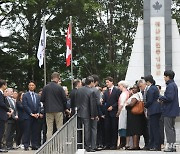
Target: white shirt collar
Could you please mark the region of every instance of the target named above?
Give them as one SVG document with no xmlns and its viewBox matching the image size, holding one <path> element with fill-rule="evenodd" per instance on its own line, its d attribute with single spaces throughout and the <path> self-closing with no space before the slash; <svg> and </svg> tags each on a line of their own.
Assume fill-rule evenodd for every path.
<svg viewBox="0 0 180 154">
<path fill-rule="evenodd" d="M 110 88 L 108 89 L 111 90 L 111 92 L 114 87 L 114 85 Z"/>
<path fill-rule="evenodd" d="M 35 91 L 30 91 L 29 89 L 29 93 L 32 95 L 34 92 Z"/>
</svg>

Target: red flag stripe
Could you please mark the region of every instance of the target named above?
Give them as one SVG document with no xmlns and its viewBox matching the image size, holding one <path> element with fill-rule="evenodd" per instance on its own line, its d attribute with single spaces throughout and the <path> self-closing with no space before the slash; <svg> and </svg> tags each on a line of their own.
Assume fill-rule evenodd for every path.
<svg viewBox="0 0 180 154">
<path fill-rule="evenodd" d="M 71 61 L 71 53 L 72 51 L 71 42 L 72 44 L 71 39 L 71 28 L 69 23 L 66 39 L 66 45 L 67 49 L 66 54 L 66 66 L 69 66 Z"/>
</svg>

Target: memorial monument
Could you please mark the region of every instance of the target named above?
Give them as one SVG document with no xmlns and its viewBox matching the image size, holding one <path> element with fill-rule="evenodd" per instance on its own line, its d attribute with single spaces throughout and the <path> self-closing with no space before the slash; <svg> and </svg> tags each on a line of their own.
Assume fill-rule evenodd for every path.
<svg viewBox="0 0 180 154">
<path fill-rule="evenodd" d="M 156 80 L 156 84 L 158 84 L 165 88 L 165 83 L 163 77 L 164 70 L 170 69 L 174 71 L 176 75 L 175 76 L 175 80 L 179 88 L 180 86 L 180 46 L 180 37 L 177 25 L 176 20 L 171 18 L 171 10 L 172 0 L 144 0 L 144 11 L 143 20 L 139 20 L 137 30 L 134 40 L 133 47 L 129 63 L 125 80 L 127 80 L 132 86 L 135 82 L 135 80 L 139 79 L 143 76 L 149 75 L 149 74 L 153 75 L 154 79 Z"/>
<path fill-rule="evenodd" d="M 180 96 L 180 37 L 178 27 L 175 19 L 171 19 L 171 10 L 172 0 L 144 0 L 144 11 L 143 20 L 139 20 L 137 30 L 134 40 L 134 43 L 127 71 L 125 80 L 129 82 L 131 86 L 139 79 L 143 76 L 149 75 L 149 74 L 153 75 L 154 79 L 156 80 L 156 84 L 161 85 L 163 90 L 164 90 L 166 86 L 164 79 L 164 71 L 170 69 L 175 72 L 175 82 L 177 83 L 179 91 L 179 98 Z M 176 136 L 177 142 L 180 142 L 180 116 L 176 120 Z"/>
</svg>

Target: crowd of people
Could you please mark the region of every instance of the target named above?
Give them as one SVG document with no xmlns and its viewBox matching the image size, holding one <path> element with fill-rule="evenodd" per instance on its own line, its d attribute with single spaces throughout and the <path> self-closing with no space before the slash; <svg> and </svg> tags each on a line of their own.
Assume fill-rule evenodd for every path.
<svg viewBox="0 0 180 154">
<path fill-rule="evenodd" d="M 178 89 L 174 79 L 175 73 L 170 70 L 164 71 L 164 79 L 166 83 L 166 89 L 163 95 L 161 92 L 161 86 L 157 85 L 152 75 L 145 76 L 135 82 L 133 87 L 129 87 L 127 81 L 123 80 L 118 82 L 117 86 L 115 85 L 112 77 L 107 77 L 105 80 L 105 85 L 102 87 L 99 86 L 99 77 L 96 75 L 92 75 L 82 80 L 76 78 L 73 83 L 73 88 L 69 94 L 66 86 L 62 86 L 61 83 L 60 74 L 56 72 L 52 73 L 50 82 L 42 89 L 40 89 L 38 93 L 35 92 L 36 88 L 36 84 L 33 80 L 29 82 L 27 91 L 18 91 L 12 88 L 7 87 L 7 84 L 5 80 L 0 79 L 0 152 L 7 152 L 14 149 L 21 148 L 26 151 L 30 149 L 37 150 L 46 140 L 50 139 L 53 133 L 57 130 L 62 127 L 65 122 L 77 111 L 78 121 L 78 128 L 81 128 L 84 124 L 84 144 L 87 152 L 94 152 L 99 150 L 116 149 L 137 150 L 144 149 L 142 150 L 161 151 L 163 147 L 165 152 L 175 152 L 176 150 L 175 144 L 176 140 L 175 119 L 179 114 Z M 143 105 L 143 111 L 136 113 L 132 110 L 141 102 Z M 139 144 L 141 135 L 144 139 L 144 146 L 142 149 Z M 82 142 L 82 136 L 81 132 L 78 132 L 78 143 Z M 166 146 L 164 146 L 164 131 L 166 136 L 167 142 Z M 79 143 L 77 148 L 83 148 Z"/>
</svg>

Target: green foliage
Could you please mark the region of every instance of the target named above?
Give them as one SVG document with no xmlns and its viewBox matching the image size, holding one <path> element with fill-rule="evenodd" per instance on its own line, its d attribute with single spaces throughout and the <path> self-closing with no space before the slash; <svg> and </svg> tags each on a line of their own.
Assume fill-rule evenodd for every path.
<svg viewBox="0 0 180 154">
<path fill-rule="evenodd" d="M 138 20 L 142 19 L 143 9 L 143 0 L 120 0 L 122 1 L 114 0 L 40 0 L 4 0 L 0 2 L 0 28 L 9 30 L 9 34 L 3 35 L 0 34 L 0 78 L 7 79 L 10 86 L 15 87 L 20 90 L 26 89 L 29 80 L 35 80 L 38 89 L 43 87 L 43 68 L 39 68 L 36 56 L 37 52 L 43 19 L 44 16 L 46 21 L 47 35 L 46 57 L 47 61 L 47 81 L 50 81 L 50 76 L 53 71 L 57 71 L 61 73 L 63 84 L 70 86 L 71 81 L 70 71 L 70 67 L 66 67 L 65 62 L 65 54 L 66 50 L 65 39 L 68 24 L 70 15 L 72 16 L 73 28 L 72 26 L 73 42 L 74 78 L 83 78 L 91 74 L 98 74 L 101 80 L 108 76 L 113 76 L 116 82 L 124 78 L 127 70 L 128 62 L 132 48 L 133 40 L 136 31 Z M 180 23 L 179 3 L 178 0 L 174 0 L 173 17 Z"/>
</svg>

